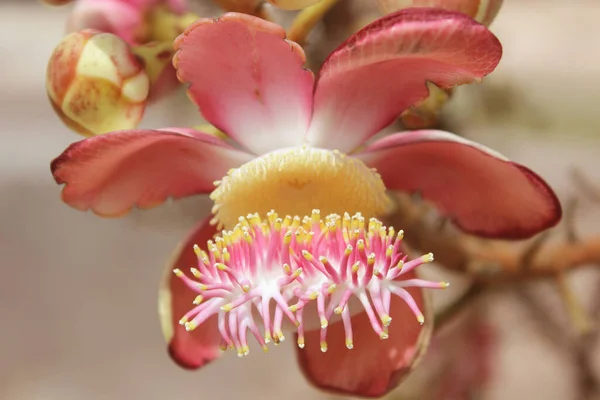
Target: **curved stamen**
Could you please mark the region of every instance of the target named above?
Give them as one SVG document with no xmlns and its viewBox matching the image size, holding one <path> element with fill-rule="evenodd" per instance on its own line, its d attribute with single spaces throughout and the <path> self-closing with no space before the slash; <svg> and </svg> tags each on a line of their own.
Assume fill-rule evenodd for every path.
<svg viewBox="0 0 600 400">
<path fill-rule="evenodd" d="M 352 323 L 348 302 L 354 296 L 365 311 L 375 333 L 382 339 L 388 339 L 388 328 L 392 322 L 390 315 L 391 295 L 397 296 L 406 302 L 420 324 L 424 323 L 424 317 L 415 300 L 405 288 L 446 288 L 448 283 L 401 278 L 420 265 L 434 261 L 431 253 L 410 261 L 400 252 L 403 231 L 396 232 L 372 217 L 367 223 L 361 214 L 328 215 L 322 220 L 318 210 L 303 218 L 287 216 L 282 219 L 272 210 L 263 221 L 256 213 L 241 218 L 233 230 L 222 232 L 221 236 L 207 243 L 208 253 L 194 246 L 198 259 L 198 266 L 190 270 L 196 281 L 177 269 L 173 271 L 189 289 L 197 293 L 193 307 L 180 321 L 190 332 L 212 315 L 218 314 L 218 331 L 222 337 L 223 348 L 237 349 L 239 357 L 249 353 L 248 330 L 266 352 L 270 340 L 277 344 L 283 340 L 284 318 L 296 325 L 298 336 L 298 346 L 303 348 L 307 318 L 313 318 L 304 306 L 316 299 L 316 312 L 320 328 L 320 346 L 322 351 L 327 351 L 327 329 L 334 314 L 341 314 L 347 349 L 354 348 Z"/>
</svg>

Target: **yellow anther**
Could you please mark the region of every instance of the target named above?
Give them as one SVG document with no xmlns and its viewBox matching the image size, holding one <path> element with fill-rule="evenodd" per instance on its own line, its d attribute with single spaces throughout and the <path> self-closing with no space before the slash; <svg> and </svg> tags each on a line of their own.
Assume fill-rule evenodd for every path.
<svg viewBox="0 0 600 400">
<path fill-rule="evenodd" d="M 291 305 L 293 306 L 289 306 L 288 309 L 288 310 L 292 312 L 296 312 L 298 309 L 298 305 Z"/>
<path fill-rule="evenodd" d="M 185 317 L 183 317 L 179 320 L 179 324 L 184 326 L 188 321 L 189 320 Z"/>
<path fill-rule="evenodd" d="M 424 324 L 425 320 L 424 316 L 422 314 L 417 316 L 417 320 L 421 325 Z"/>
<path fill-rule="evenodd" d="M 402 240 L 404 235 L 404 231 L 402 230 L 400 230 L 397 235 L 397 238 L 400 240 Z"/>
<path fill-rule="evenodd" d="M 313 223 L 318 223 L 320 220 L 320 210 L 318 209 L 314 209 L 312 210 L 311 221 Z"/>
<path fill-rule="evenodd" d="M 215 267 L 221 271 L 225 271 L 229 269 L 225 264 L 221 263 L 215 263 Z"/>
<path fill-rule="evenodd" d="M 315 291 L 316 292 L 312 292 L 308 295 L 309 299 L 313 300 L 317 299 L 317 298 L 319 295 L 319 293 Z"/>
<path fill-rule="evenodd" d="M 224 248 L 222 253 L 223 259 L 224 262 L 228 263 L 230 262 L 231 256 L 227 248 Z"/>
<path fill-rule="evenodd" d="M 426 263 L 433 262 L 434 258 L 433 253 L 428 253 L 428 254 L 421 256 L 421 260 Z"/>
<path fill-rule="evenodd" d="M 321 329 L 322 327 L 323 329 L 328 327 L 328 323 L 327 319 L 323 318 L 322 317 L 320 321 L 321 325 Z"/>
<path fill-rule="evenodd" d="M 184 276 L 183 272 L 179 269 L 174 269 L 173 271 L 176 276 L 178 277 L 182 277 Z"/>
<path fill-rule="evenodd" d="M 327 352 L 328 348 L 327 343 L 326 341 L 322 341 L 321 343 L 320 341 L 320 348 L 323 353 Z"/>
<path fill-rule="evenodd" d="M 353 341 L 350 339 L 346 339 L 345 343 L 347 348 L 349 349 L 353 349 L 354 345 L 353 347 Z"/>
<path fill-rule="evenodd" d="M 299 277 L 302 274 L 303 270 L 302 268 L 299 268 L 291 275 L 295 278 Z"/>
<path fill-rule="evenodd" d="M 190 322 L 186 322 L 184 326 L 185 326 L 186 331 L 192 331 L 196 329 L 197 328 L 197 324 L 192 321 Z"/>
<path fill-rule="evenodd" d="M 450 283 L 448 282 L 440 282 L 440 286 L 441 284 L 442 288 L 446 288 L 450 286 Z"/>
<path fill-rule="evenodd" d="M 250 292 L 251 286 L 246 284 L 247 285 L 243 285 L 242 288 L 242 290 L 247 293 L 249 290 Z"/>
<path fill-rule="evenodd" d="M 353 250 L 353 246 L 349 245 L 348 245 L 345 250 L 344 252 L 345 256 L 349 256 L 352 252 Z"/>
<path fill-rule="evenodd" d="M 249 227 L 249 224 L 245 217 L 239 217 L 238 220 L 238 224 L 243 227 Z"/>
<path fill-rule="evenodd" d="M 389 338 L 389 336 L 387 332 L 381 332 L 379 336 L 380 336 L 380 339 L 384 340 Z"/>
<path fill-rule="evenodd" d="M 314 259 L 314 258 L 311 253 L 306 250 L 302 250 L 302 254 L 306 260 L 311 261 Z"/>
<path fill-rule="evenodd" d="M 339 306 L 335 308 L 334 311 L 335 314 L 340 315 L 343 311 L 344 308 L 343 308 Z"/>
<path fill-rule="evenodd" d="M 284 245 L 289 245 L 291 243 L 292 231 L 290 230 L 291 231 L 287 231 L 284 235 Z"/>
<path fill-rule="evenodd" d="M 222 306 L 221 305 L 221 310 L 227 312 L 231 311 L 233 309 L 233 305 L 232 303 L 228 303 Z"/>
<path fill-rule="evenodd" d="M 369 266 L 370 266 L 374 265 L 376 257 L 375 253 L 370 253 L 367 258 L 367 262 Z"/>
<path fill-rule="evenodd" d="M 387 327 L 391 324 L 392 320 L 392 318 L 388 315 L 384 315 L 382 316 L 381 317 L 381 321 L 383 325 Z"/>
<path fill-rule="evenodd" d="M 270 343 L 272 339 L 271 334 L 268 332 L 266 332 L 264 338 L 265 343 Z"/>
<path fill-rule="evenodd" d="M 242 347 L 242 352 L 244 356 L 247 356 L 249 353 L 249 347 L 246 345 Z"/>
<path fill-rule="evenodd" d="M 352 271 L 353 273 L 357 273 L 359 269 L 360 265 L 360 262 L 358 261 L 354 263 L 352 267 Z"/>
<path fill-rule="evenodd" d="M 331 284 L 328 288 L 327 290 L 328 294 L 332 294 L 337 289 L 337 285 L 335 284 Z"/>
<path fill-rule="evenodd" d="M 264 353 L 268 353 L 269 350 L 267 345 L 266 344 L 262 346 L 262 349 Z"/>
<path fill-rule="evenodd" d="M 194 244 L 193 247 L 193 249 L 197 257 L 202 257 L 202 254 L 203 252 L 197 244 Z"/>
<path fill-rule="evenodd" d="M 278 214 L 272 209 L 267 213 L 267 218 L 270 224 L 274 224 L 276 219 L 278 218 Z"/>
<path fill-rule="evenodd" d="M 192 275 L 198 279 L 199 279 L 203 276 L 202 275 L 198 269 L 194 268 L 190 268 Z"/>
<path fill-rule="evenodd" d="M 204 284 L 199 283 L 198 285 L 197 283 L 197 286 L 199 289 L 204 291 L 208 289 L 208 286 Z"/>
<path fill-rule="evenodd" d="M 298 216 L 294 216 L 291 227 L 294 229 L 297 229 L 301 224 L 301 218 Z"/>
<path fill-rule="evenodd" d="M 201 295 L 197 295 L 193 302 L 194 305 L 198 305 L 202 303 L 203 300 L 203 296 Z"/>
<path fill-rule="evenodd" d="M 386 252 L 386 257 L 391 257 L 391 256 L 393 253 L 393 245 L 391 245 L 387 247 Z"/>
<path fill-rule="evenodd" d="M 290 264 L 284 263 L 283 266 L 284 271 L 289 275 L 291 272 L 291 267 L 288 265 Z"/>
<path fill-rule="evenodd" d="M 297 344 L 299 348 L 303 349 L 305 347 L 305 343 L 304 338 L 300 337 L 297 340 Z"/>
<path fill-rule="evenodd" d="M 391 225 L 388 229 L 388 234 L 387 236 L 391 239 L 393 239 L 395 235 L 395 230 Z"/>
<path fill-rule="evenodd" d="M 398 267 L 398 269 L 402 270 L 404 266 L 404 263 L 401 259 L 396 266 L 397 269 Z"/>
<path fill-rule="evenodd" d="M 252 244 L 253 240 L 252 241 L 252 237 L 246 229 L 244 232 L 243 230 L 243 237 L 245 241 L 249 244 Z"/>
<path fill-rule="evenodd" d="M 286 229 L 291 226 L 292 222 L 292 217 L 290 215 L 286 215 L 286 216 L 283 221 L 282 226 L 282 228 Z"/>
</svg>

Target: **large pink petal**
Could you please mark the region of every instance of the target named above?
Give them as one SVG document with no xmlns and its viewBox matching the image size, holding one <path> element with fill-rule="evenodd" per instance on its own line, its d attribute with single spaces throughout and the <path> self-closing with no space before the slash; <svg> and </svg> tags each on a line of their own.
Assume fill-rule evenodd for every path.
<svg viewBox="0 0 600 400">
<path fill-rule="evenodd" d="M 391 13 L 405 8 L 414 7 L 434 7 L 454 11 L 458 11 L 466 14 L 487 26 L 491 23 L 497 14 L 502 4 L 503 0 L 378 0 L 379 5 L 385 13 Z"/>
<path fill-rule="evenodd" d="M 432 8 L 412 8 L 397 12 L 374 22 L 355 34 L 330 55 L 322 67 L 316 87 L 314 116 L 308 133 L 309 142 L 315 146 L 350 151 L 391 123 L 407 108 L 425 99 L 428 95 L 425 81 L 430 81 L 443 89 L 480 80 L 494 70 L 501 57 L 502 51 L 500 42 L 488 29 L 464 14 Z"/>
<path fill-rule="evenodd" d="M 328 349 L 326 353 L 321 352 L 319 342 L 319 330 L 308 331 L 305 335 L 305 349 L 296 349 L 299 363 L 305 375 L 310 382 L 321 389 L 338 393 L 366 397 L 380 397 L 396 387 L 411 369 L 424 351 L 431 335 L 432 323 L 428 320 L 422 327 L 417 321 L 414 315 L 404 301 L 394 296 L 389 310 L 393 321 L 389 329 L 389 339 L 382 341 L 373 330 L 365 311 L 352 317 L 354 349 L 350 350 L 345 347 L 345 336 L 342 322 L 337 322 L 329 326 L 327 338 Z M 407 288 L 422 310 L 426 311 L 422 290 L 415 288 Z"/>
<path fill-rule="evenodd" d="M 442 213 L 449 217 L 464 231 L 486 237 L 513 239 L 527 238 L 558 223 L 561 217 L 561 206 L 552 189 L 537 175 L 522 165 L 510 161 L 503 156 L 481 145 L 443 131 L 414 131 L 391 135 L 372 144 L 357 156 L 370 166 L 377 169 L 388 189 L 420 193 L 423 198 L 434 203 Z"/>
<path fill-rule="evenodd" d="M 57 184 L 65 184 L 61 199 L 71 206 L 84 211 L 90 209 L 100 216 L 121 216 L 133 207 L 148 208 L 161 204 L 169 197 L 178 198 L 195 194 L 211 192 L 214 188 L 214 181 L 222 178 L 228 170 L 250 160 L 253 156 L 234 149 L 213 136 L 196 131 L 183 129 L 172 131 L 146 130 L 119 131 L 89 138 L 72 144 L 51 163 L 51 170 Z"/>
<path fill-rule="evenodd" d="M 159 292 L 159 313 L 162 329 L 169 346 L 169 354 L 176 363 L 185 368 L 192 369 L 200 368 L 219 356 L 221 352 L 219 348 L 220 340 L 220 335 L 218 331 L 216 314 L 197 327 L 194 331 L 188 332 L 178 322 L 181 317 L 193 308 L 193 301 L 196 294 L 183 284 L 182 280 L 173 274 L 173 269 L 178 268 L 186 273 L 192 267 L 196 267 L 198 262 L 192 246 L 197 243 L 201 248 L 206 248 L 206 242 L 212 238 L 216 232 L 216 228 L 208 223 L 211 218 L 207 218 L 194 229 L 189 237 L 180 244 L 173 257 L 173 263 L 168 263 Z"/>
<path fill-rule="evenodd" d="M 285 40 L 284 29 L 270 22 L 244 14 L 228 13 L 217 19 L 201 19 L 190 26 L 176 41 L 175 46 L 178 51 L 174 59 L 180 81 L 190 83 L 189 94 L 207 120 L 246 147 L 257 154 L 273 149 L 301 144 L 309 124 L 312 108 L 313 77 L 311 72 L 303 67 L 305 60 L 304 52 L 297 44 Z"/>
</svg>

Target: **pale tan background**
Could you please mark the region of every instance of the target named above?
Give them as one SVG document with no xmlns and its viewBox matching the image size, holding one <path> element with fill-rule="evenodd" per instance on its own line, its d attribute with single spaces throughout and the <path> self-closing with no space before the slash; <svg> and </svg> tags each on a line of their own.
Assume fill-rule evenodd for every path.
<svg viewBox="0 0 600 400">
<path fill-rule="evenodd" d="M 290 341 L 272 350 L 268 356 L 257 353 L 240 360 L 231 353 L 200 372 L 191 373 L 179 369 L 167 358 L 156 315 L 156 291 L 162 266 L 181 237 L 206 210 L 207 201 L 190 199 L 118 220 L 105 220 L 73 210 L 62 203 L 49 171 L 49 162 L 77 137 L 61 125 L 46 102 L 43 73 L 48 56 L 61 37 L 66 11 L 46 8 L 32 2 L 4 2 L 0 3 L 0 252 L 0 400 L 63 400 L 207 398 L 218 399 L 326 399 L 306 384 L 296 367 Z M 568 167 L 578 165 L 600 184 L 600 1 L 591 0 L 508 0 L 492 27 L 505 46 L 505 56 L 498 70 L 482 86 L 463 88 L 452 106 L 454 127 L 538 171 L 566 198 L 576 192 L 569 180 Z M 536 333 L 513 295 L 500 295 L 490 298 L 490 316 L 504 332 L 498 356 L 498 375 L 485 398 L 493 399 L 575 399 L 576 377 L 568 358 Z M 149 110 L 144 126 L 186 125 L 195 121 L 192 107 L 181 101 L 174 101 L 167 107 Z M 595 271 L 582 271 L 572 279 L 583 301 L 588 301 L 590 292 L 598 288 Z M 587 233 L 600 233 L 600 213 L 589 203 L 580 210 L 580 225 Z M 563 319 L 563 309 L 547 285 L 539 285 L 548 292 L 548 311 Z M 594 358 L 594 372 L 600 378 L 600 354 Z"/>
</svg>

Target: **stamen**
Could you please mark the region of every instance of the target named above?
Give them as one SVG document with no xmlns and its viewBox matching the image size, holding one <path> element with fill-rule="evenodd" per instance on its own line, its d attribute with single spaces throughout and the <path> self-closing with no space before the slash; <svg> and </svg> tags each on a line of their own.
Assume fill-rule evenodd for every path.
<svg viewBox="0 0 600 400">
<path fill-rule="evenodd" d="M 327 215 L 323 220 L 319 210 L 313 210 L 312 214 L 303 218 L 286 216 L 282 219 L 272 210 L 264 221 L 255 213 L 239 219 L 236 227 L 207 242 L 208 253 L 194 246 L 198 261 L 197 268 L 191 268 L 192 279 L 176 268 L 174 272 L 190 290 L 196 293 L 191 310 L 182 317 L 180 323 L 190 332 L 216 314 L 218 330 L 222 338 L 221 349 L 235 349 L 239 357 L 249 354 L 248 330 L 266 353 L 269 342 L 280 343 L 285 339 L 286 320 L 296 326 L 299 348 L 305 347 L 306 318 L 317 317 L 320 328 L 320 348 L 324 353 L 328 350 L 327 333 L 334 314 L 341 315 L 345 336 L 345 344 L 348 349 L 354 348 L 351 314 L 347 303 L 353 296 L 358 299 L 375 333 L 383 340 L 389 337 L 388 328 L 392 322 L 390 315 L 391 295 L 398 296 L 408 305 L 419 323 L 424 323 L 424 317 L 415 300 L 406 288 L 445 288 L 449 284 L 418 279 L 402 279 L 404 275 L 421 265 L 434 261 L 431 253 L 410 261 L 400 251 L 403 232 L 388 228 L 374 218 L 367 221 L 361 214 Z M 316 299 L 316 315 L 307 313 L 312 310 L 304 307 Z"/>
</svg>

